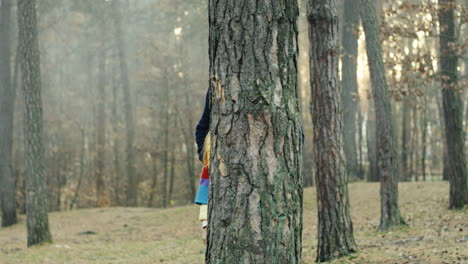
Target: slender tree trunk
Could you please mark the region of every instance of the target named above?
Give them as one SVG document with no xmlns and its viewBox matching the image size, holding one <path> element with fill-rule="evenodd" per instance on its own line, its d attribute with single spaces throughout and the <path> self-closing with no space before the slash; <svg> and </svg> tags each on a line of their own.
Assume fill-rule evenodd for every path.
<svg viewBox="0 0 468 264">
<path fill-rule="evenodd" d="M 368 181 L 373 182 L 379 182 L 380 180 L 379 172 L 377 166 L 377 158 L 376 160 L 377 155 L 376 126 L 375 113 L 373 101 L 375 100 L 373 98 L 369 103 L 369 108 L 367 122 L 366 126 L 367 132 L 367 153 L 369 164 Z"/>
<path fill-rule="evenodd" d="M 206 263 L 286 263 L 295 264 L 300 262 L 302 243 L 302 150 L 300 102 L 297 78 L 298 36 L 297 19 L 299 10 L 296 0 L 249 1 L 209 0 L 209 18 L 210 32 L 209 41 L 211 108 L 211 143 L 210 188 L 208 207 L 209 226 L 207 240 Z"/>
<path fill-rule="evenodd" d="M 410 142 L 411 135 L 410 128 L 411 127 L 410 120 L 410 114 L 408 102 L 408 98 L 404 98 L 402 104 L 403 104 L 401 112 L 402 121 L 401 130 L 401 172 L 400 181 L 408 181 L 410 177 L 410 164 L 409 166 Z"/>
<path fill-rule="evenodd" d="M 156 160 L 156 154 L 154 153 L 150 154 L 152 155 L 153 173 L 152 180 L 150 197 L 148 203 L 148 207 L 153 207 L 155 198 L 157 184 L 158 168 Z"/>
<path fill-rule="evenodd" d="M 339 81 L 339 60 L 340 54 L 339 50 L 338 27 L 337 0 L 310 0 L 308 10 L 310 49 L 310 68 L 312 117 L 314 128 L 314 147 L 316 168 L 316 179 L 318 214 L 318 234 L 317 261 L 320 262 L 347 255 L 356 251 L 351 218 L 347 185 L 346 161 L 343 152 L 343 122 L 341 98 L 341 89 Z M 356 155 L 354 147 L 354 156 Z"/>
<path fill-rule="evenodd" d="M 28 246 L 46 242 L 51 242 L 52 238 L 49 230 L 46 181 L 44 157 L 43 126 L 41 89 L 41 81 L 40 60 L 37 29 L 36 4 L 36 0 L 18 0 L 18 14 L 19 36 L 23 80 L 22 81 L 23 93 L 25 101 L 24 105 L 25 109 L 25 138 L 26 182 L 26 205 L 28 237 Z"/>
<path fill-rule="evenodd" d="M 97 96 L 96 100 L 97 102 L 97 151 L 96 161 L 97 165 L 96 174 L 95 181 L 96 179 L 96 203 L 98 207 L 104 206 L 106 205 L 104 173 L 105 155 L 105 143 L 106 139 L 105 136 L 106 132 L 105 119 L 105 87 L 106 81 L 105 60 L 106 58 L 105 51 L 101 51 L 99 55 L 98 75 Z M 103 31 L 102 29 L 101 34 L 104 34 Z"/>
<path fill-rule="evenodd" d="M 81 147 L 79 157 L 80 163 L 78 183 L 72 200 L 70 204 L 70 210 L 73 209 L 74 205 L 78 202 L 79 192 L 81 188 L 84 172 L 85 144 L 85 129 L 80 129 L 81 135 Z"/>
<path fill-rule="evenodd" d="M 423 98 L 422 120 L 421 121 L 422 130 L 421 141 L 422 141 L 421 146 L 422 147 L 421 154 L 421 165 L 423 181 L 426 181 L 426 162 L 427 142 L 427 133 L 428 127 L 427 110 L 428 106 L 427 99 L 427 95 L 424 95 Z"/>
<path fill-rule="evenodd" d="M 115 200 L 118 205 L 122 205 L 123 203 L 120 195 L 122 188 L 121 189 L 124 178 L 121 167 L 120 160 L 121 160 L 120 155 L 120 142 L 118 134 L 119 134 L 118 127 L 119 121 L 117 109 L 118 99 L 118 82 L 114 77 L 114 81 L 112 89 L 112 106 L 111 110 L 112 114 L 112 122 L 113 144 L 113 164 L 114 168 L 115 178 L 113 186 Z"/>
<path fill-rule="evenodd" d="M 463 209 L 466 201 L 468 204 L 467 168 L 464 149 L 465 139 L 463 124 L 463 104 L 459 93 L 456 88 L 457 86 L 457 77 L 458 57 L 455 49 L 450 48 L 451 43 L 456 43 L 455 28 L 454 11 L 456 3 L 454 0 L 439 0 L 440 10 L 439 9 L 440 32 L 440 69 L 442 77 L 442 91 L 446 141 L 447 145 L 448 159 L 444 161 L 448 170 L 448 174 L 450 185 L 450 196 L 449 209 Z"/>
<path fill-rule="evenodd" d="M 167 202 L 170 206 L 171 203 L 173 191 L 174 182 L 175 178 L 175 145 L 173 142 L 172 146 L 171 155 L 171 164 L 169 184 L 169 190 L 168 195 Z"/>
<path fill-rule="evenodd" d="M 113 3 L 113 16 L 115 28 L 115 36 L 118 52 L 120 67 L 120 74 L 121 74 L 124 103 L 126 130 L 126 166 L 128 182 L 127 187 L 127 206 L 137 206 L 137 178 L 135 172 L 135 153 L 133 148 L 135 131 L 134 122 L 132 101 L 130 87 L 130 82 L 128 74 L 128 69 L 126 55 L 122 22 L 120 7 L 120 0 L 115 0 Z"/>
<path fill-rule="evenodd" d="M 165 114 L 164 137 L 164 169 L 163 180 L 161 185 L 162 189 L 162 205 L 164 208 L 167 207 L 167 199 L 168 195 L 167 186 L 167 182 L 169 175 L 169 123 L 170 115 L 169 106 L 170 108 L 169 99 L 169 89 L 168 72 L 166 68 L 164 71 L 164 79 L 165 99 L 166 103 L 165 108 Z"/>
<path fill-rule="evenodd" d="M 411 149 L 412 151 L 412 156 L 411 160 L 412 164 L 411 169 L 411 174 L 409 180 L 411 181 L 414 176 L 414 181 L 418 181 L 419 172 L 418 169 L 419 154 L 420 146 L 419 144 L 420 142 L 419 138 L 420 134 L 419 128 L 420 124 L 420 118 L 418 112 L 417 105 L 413 105 L 412 122 L 413 126 L 412 137 L 412 145 Z M 415 97 L 414 100 L 415 104 L 417 104 L 417 101 Z"/>
<path fill-rule="evenodd" d="M 359 25 L 359 0 L 346 0 L 344 6 L 344 24 L 342 46 L 343 44 L 342 71 L 342 92 L 344 119 L 344 152 L 346 157 L 346 161 L 348 177 L 352 178 L 360 176 L 358 172 L 356 138 L 356 117 L 358 97 L 357 70 L 358 39 Z"/>
<path fill-rule="evenodd" d="M 192 135 L 193 121 L 191 117 L 189 117 L 189 125 L 187 129 L 183 129 L 183 121 L 179 114 L 179 123 L 182 128 L 184 140 L 187 147 L 187 155 L 186 159 L 187 167 L 187 179 L 189 182 L 189 189 L 188 196 L 189 194 L 188 200 L 192 202 L 196 195 L 195 188 L 196 188 L 195 183 L 196 178 L 195 175 L 195 152 L 196 152 L 194 147 Z M 185 102 L 186 102 L 186 106 L 190 105 L 188 93 L 186 93 Z"/>
<path fill-rule="evenodd" d="M 363 166 L 363 145 L 364 145 L 362 129 L 363 121 L 363 116 L 360 109 L 359 110 L 359 106 L 357 112 L 358 116 L 357 120 L 358 124 L 357 123 L 358 127 L 358 158 L 359 156 L 358 163 L 358 168 L 359 178 L 364 179 L 365 176 Z"/>
<path fill-rule="evenodd" d="M 0 197 L 2 217 L 2 226 L 6 227 L 17 223 L 16 204 L 14 177 L 12 165 L 13 145 L 14 116 L 16 87 L 12 85 L 11 78 L 11 67 L 10 58 L 11 60 L 10 34 L 12 21 L 11 20 L 12 0 L 3 0 L 0 11 L 0 35 L 2 39 L 0 42 L 0 69 Z"/>
<path fill-rule="evenodd" d="M 391 105 L 386 81 L 380 37 L 375 8 L 371 0 L 361 0 L 361 17 L 366 38 L 366 47 L 371 76 L 372 88 L 377 125 L 377 163 L 381 186 L 380 192 L 381 202 L 381 217 L 379 231 L 386 231 L 390 226 L 403 224 L 404 222 L 400 215 L 398 204 L 398 176 L 396 160 L 396 153 L 394 147 L 394 137 L 392 113 Z"/>
</svg>

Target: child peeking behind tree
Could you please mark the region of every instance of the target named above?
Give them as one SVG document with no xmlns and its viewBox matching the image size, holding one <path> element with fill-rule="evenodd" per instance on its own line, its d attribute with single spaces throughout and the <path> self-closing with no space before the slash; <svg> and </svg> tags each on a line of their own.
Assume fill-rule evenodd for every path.
<svg viewBox="0 0 468 264">
<path fill-rule="evenodd" d="M 201 118 L 196 128 L 195 136 L 196 136 L 197 149 L 199 160 L 203 162 L 203 166 L 198 189 L 195 201 L 196 204 L 200 205 L 200 210 L 199 219 L 202 224 L 202 238 L 204 243 L 206 244 L 207 225 L 208 225 L 207 216 L 208 193 L 209 183 L 209 172 L 210 150 L 210 137 L 209 133 L 210 113 L 210 92 L 208 88 L 205 100 L 205 105 L 203 113 Z"/>
</svg>

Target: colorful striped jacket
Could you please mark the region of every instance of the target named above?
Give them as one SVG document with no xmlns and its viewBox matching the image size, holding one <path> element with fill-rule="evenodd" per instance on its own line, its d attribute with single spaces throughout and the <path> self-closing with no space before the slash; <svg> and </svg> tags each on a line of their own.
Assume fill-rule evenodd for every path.
<svg viewBox="0 0 468 264">
<path fill-rule="evenodd" d="M 195 203 L 199 205 L 204 205 L 208 204 L 208 200 L 209 180 L 209 173 L 210 151 L 210 136 L 209 132 L 204 141 L 203 148 L 203 166 L 200 178 L 199 186 L 195 200 Z"/>
</svg>

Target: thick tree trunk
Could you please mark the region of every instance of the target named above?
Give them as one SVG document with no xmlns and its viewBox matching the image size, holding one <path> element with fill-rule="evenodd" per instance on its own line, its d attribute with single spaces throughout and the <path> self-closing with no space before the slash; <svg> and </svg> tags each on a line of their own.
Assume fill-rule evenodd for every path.
<svg viewBox="0 0 468 264">
<path fill-rule="evenodd" d="M 301 258 L 302 238 L 302 148 L 299 88 L 297 80 L 298 32 L 297 24 L 298 10 L 297 2 L 293 0 L 251 1 L 209 0 L 209 18 L 210 32 L 209 41 L 211 106 L 211 148 L 208 238 L 205 263 L 299 263 Z"/>
<path fill-rule="evenodd" d="M 361 176 L 358 171 L 356 139 L 356 117 L 358 97 L 357 70 L 358 39 L 359 25 L 359 8 L 358 10 L 359 0 L 346 0 L 344 6 L 344 24 L 342 46 L 343 44 L 342 71 L 342 92 L 344 119 L 344 152 L 346 157 L 346 161 L 348 177 L 352 179 L 356 177 Z"/>
<path fill-rule="evenodd" d="M 128 70 L 125 47 L 120 6 L 120 0 L 115 0 L 113 3 L 113 17 L 115 28 L 115 38 L 117 46 L 120 67 L 120 71 L 122 82 L 125 115 L 126 131 L 126 166 L 128 183 L 127 186 L 127 206 L 137 206 L 137 178 L 135 172 L 135 154 L 133 145 L 135 132 L 134 122 L 132 101 L 130 87 L 130 82 L 128 74 Z"/>
<path fill-rule="evenodd" d="M 41 81 L 40 60 L 37 29 L 36 4 L 36 0 L 18 0 L 18 15 L 19 37 L 22 71 L 22 83 L 24 99 L 25 113 L 25 132 L 26 188 L 26 205 L 28 237 L 28 246 L 46 242 L 51 242 L 52 238 L 49 230 L 46 181 L 45 170 L 44 155 L 42 101 L 41 94 Z"/>
<path fill-rule="evenodd" d="M 376 114 L 377 128 L 377 163 L 381 186 L 380 194 L 381 198 L 381 217 L 379 231 L 386 231 L 390 226 L 403 224 L 404 222 L 400 215 L 398 204 L 398 177 L 396 159 L 396 154 L 394 146 L 394 137 L 392 112 L 388 90 L 386 81 L 380 37 L 375 8 L 371 0 L 361 0 L 361 16 L 366 38 L 366 47 L 371 76 L 374 105 Z"/>
<path fill-rule="evenodd" d="M 14 126 L 14 119 L 15 99 L 16 87 L 12 85 L 11 78 L 11 65 L 10 61 L 11 57 L 10 37 L 11 25 L 11 20 L 12 0 L 3 0 L 0 12 L 0 35 L 2 39 L 0 42 L 0 68 L 0 154 L 0 197 L 2 217 L 2 226 L 6 227 L 17 223 L 16 204 L 14 178 L 12 166 L 13 134 Z"/>
<path fill-rule="evenodd" d="M 343 152 L 343 122 L 341 96 L 341 92 L 339 80 L 339 60 L 340 54 L 339 49 L 337 4 L 335 0 L 310 0 L 308 10 L 310 49 L 310 68 L 312 117 L 314 128 L 314 149 L 316 168 L 316 179 L 318 214 L 318 234 L 317 261 L 320 262 L 347 255 L 356 251 L 351 218 L 347 185 L 346 161 Z"/>
<path fill-rule="evenodd" d="M 463 104 L 459 93 L 456 89 L 457 83 L 457 75 L 458 57 L 455 49 L 450 48 L 451 43 L 456 43 L 454 12 L 455 1 L 451 0 L 439 0 L 440 10 L 439 9 L 440 32 L 440 69 L 442 77 L 442 91 L 446 141 L 447 145 L 448 159 L 445 160 L 450 184 L 450 199 L 449 208 L 454 209 L 464 209 L 465 201 L 468 202 L 467 169 L 464 148 L 465 138 L 463 124 Z"/>
</svg>

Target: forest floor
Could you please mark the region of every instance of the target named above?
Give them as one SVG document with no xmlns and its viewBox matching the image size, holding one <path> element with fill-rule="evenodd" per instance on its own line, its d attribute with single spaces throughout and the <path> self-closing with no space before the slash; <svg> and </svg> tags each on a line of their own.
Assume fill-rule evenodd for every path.
<svg viewBox="0 0 468 264">
<path fill-rule="evenodd" d="M 198 206 L 194 205 L 167 209 L 129 208 L 120 207 L 114 208 L 88 209 L 50 213 L 49 217 L 54 243 L 30 248 L 26 248 L 26 237 L 25 216 L 21 216 L 19 224 L 12 227 L 0 229 L 0 264 L 57 264 L 61 263 L 112 264 L 117 263 L 130 264 L 177 263 L 203 263 L 204 249 L 200 236 L 200 224 L 197 219 L 198 215 Z M 352 215 L 358 252 L 350 256 L 329 262 L 332 263 L 468 263 L 468 210 L 454 211 L 447 210 L 449 187 L 446 182 L 414 182 L 412 183 L 400 183 L 399 192 L 401 213 L 408 225 L 383 233 L 376 232 L 380 216 L 379 203 L 379 183 L 353 183 L 349 185 Z M 314 263 L 317 243 L 317 221 L 315 188 L 306 188 L 304 198 L 303 263 Z M 97 234 L 78 234 L 85 231 L 92 231 Z"/>
</svg>

